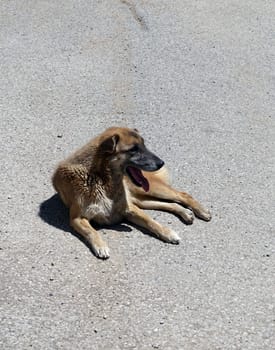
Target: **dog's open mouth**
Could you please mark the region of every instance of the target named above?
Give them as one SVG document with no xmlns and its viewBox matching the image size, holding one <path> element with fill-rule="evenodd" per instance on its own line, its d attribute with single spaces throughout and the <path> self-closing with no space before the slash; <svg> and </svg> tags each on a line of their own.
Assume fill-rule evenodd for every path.
<svg viewBox="0 0 275 350">
<path fill-rule="evenodd" d="M 126 169 L 127 173 L 132 181 L 135 185 L 143 188 L 145 192 L 148 192 L 149 190 L 149 184 L 148 180 L 144 177 L 140 169 L 134 167 L 128 166 Z"/>
</svg>

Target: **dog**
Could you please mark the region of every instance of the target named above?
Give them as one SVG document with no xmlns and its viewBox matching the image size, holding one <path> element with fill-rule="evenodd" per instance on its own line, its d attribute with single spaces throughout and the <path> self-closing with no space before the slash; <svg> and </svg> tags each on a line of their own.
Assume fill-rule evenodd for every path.
<svg viewBox="0 0 275 350">
<path fill-rule="evenodd" d="M 166 211 L 176 214 L 188 224 L 193 223 L 193 213 L 199 218 L 209 222 L 212 214 L 187 193 L 178 191 L 170 186 L 168 172 L 162 160 L 146 148 L 144 141 L 137 129 L 117 127 L 111 127 L 98 136 L 59 164 L 52 178 L 52 183 L 65 205 L 69 208 L 70 224 L 87 242 L 93 252 L 98 258 L 107 259 L 109 255 L 109 249 L 107 244 L 96 229 L 92 226 L 91 221 L 99 224 L 110 225 L 118 223 L 124 220 L 141 227 L 163 241 L 178 245 L 180 239 L 177 233 L 153 220 L 143 209 L 148 209 Z"/>
</svg>

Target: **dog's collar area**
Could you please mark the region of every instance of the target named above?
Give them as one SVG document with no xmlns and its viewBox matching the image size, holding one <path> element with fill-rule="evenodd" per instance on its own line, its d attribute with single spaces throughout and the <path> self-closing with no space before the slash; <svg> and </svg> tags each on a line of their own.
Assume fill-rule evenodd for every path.
<svg viewBox="0 0 275 350">
<path fill-rule="evenodd" d="M 135 185 L 143 188 L 145 192 L 148 192 L 149 190 L 149 184 L 148 180 L 144 177 L 140 169 L 130 166 L 129 165 L 126 169 L 127 174 Z"/>
</svg>

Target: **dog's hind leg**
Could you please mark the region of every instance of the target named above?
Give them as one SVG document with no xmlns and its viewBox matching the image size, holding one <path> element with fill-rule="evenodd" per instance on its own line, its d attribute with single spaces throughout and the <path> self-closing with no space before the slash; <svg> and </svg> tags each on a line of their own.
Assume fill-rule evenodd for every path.
<svg viewBox="0 0 275 350">
<path fill-rule="evenodd" d="M 139 190 L 137 198 L 143 200 L 150 198 L 155 200 L 159 199 L 164 201 L 175 202 L 180 204 L 192 210 L 196 216 L 206 221 L 210 221 L 211 217 L 210 211 L 206 209 L 196 200 L 192 196 L 185 192 L 178 191 L 172 187 L 165 181 L 157 177 L 154 177 L 154 173 L 146 173 L 146 176 L 150 184 L 150 188 L 148 192 L 143 192 L 143 193 Z"/>
</svg>

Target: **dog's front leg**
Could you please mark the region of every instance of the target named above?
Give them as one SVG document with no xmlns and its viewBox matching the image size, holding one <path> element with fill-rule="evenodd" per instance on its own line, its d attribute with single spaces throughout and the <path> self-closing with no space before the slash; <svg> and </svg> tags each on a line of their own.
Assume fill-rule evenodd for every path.
<svg viewBox="0 0 275 350">
<path fill-rule="evenodd" d="M 131 205 L 126 215 L 127 220 L 147 230 L 152 233 L 157 237 L 162 240 L 173 244 L 179 244 L 180 239 L 177 233 L 172 230 L 161 225 L 157 222 L 154 220 L 141 209 L 134 205 Z"/>
<path fill-rule="evenodd" d="M 70 214 L 70 223 L 73 228 L 88 242 L 92 250 L 96 256 L 100 258 L 105 259 L 109 258 L 109 249 L 107 244 L 102 238 L 99 232 L 94 229 L 86 218 L 76 215 L 74 215 L 74 210 L 71 209 Z"/>
</svg>

